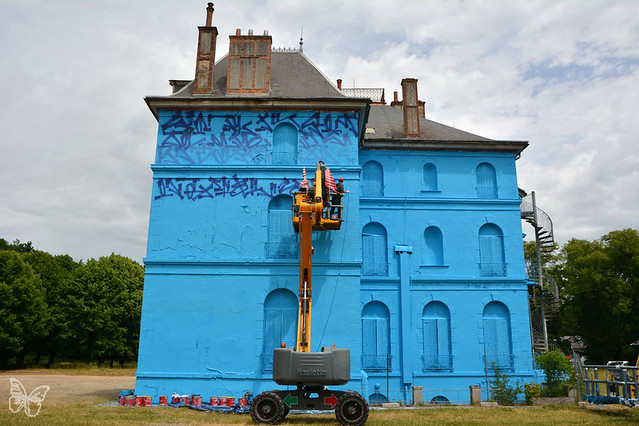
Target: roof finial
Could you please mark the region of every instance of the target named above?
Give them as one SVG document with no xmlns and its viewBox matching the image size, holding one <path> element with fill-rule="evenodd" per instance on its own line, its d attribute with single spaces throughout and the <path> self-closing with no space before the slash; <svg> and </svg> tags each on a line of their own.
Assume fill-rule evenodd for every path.
<svg viewBox="0 0 639 426">
<path fill-rule="evenodd" d="M 206 26 L 209 27 L 212 25 L 212 17 L 214 9 L 213 6 L 215 5 L 211 2 L 209 2 L 207 6 Z"/>
<path fill-rule="evenodd" d="M 303 53 L 303 27 L 302 25 L 301 30 L 299 45 L 299 52 L 302 53 Z"/>
</svg>

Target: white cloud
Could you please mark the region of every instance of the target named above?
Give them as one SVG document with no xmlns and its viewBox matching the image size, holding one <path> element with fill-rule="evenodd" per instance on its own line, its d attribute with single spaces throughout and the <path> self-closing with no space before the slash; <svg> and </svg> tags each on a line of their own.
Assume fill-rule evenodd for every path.
<svg viewBox="0 0 639 426">
<path fill-rule="evenodd" d="M 531 144 L 518 163 L 520 186 L 536 192 L 539 205 L 552 216 L 561 243 L 572 237 L 594 239 L 613 229 L 637 226 L 639 156 L 635 152 L 639 105 L 639 1 L 522 1 L 500 2 L 470 1 L 405 1 L 398 4 L 379 1 L 242 1 L 216 2 L 214 21 L 219 30 L 218 57 L 228 51 L 228 37 L 237 29 L 270 30 L 275 46 L 296 47 L 303 25 L 305 54 L 333 81 L 340 77 L 346 86 L 385 87 L 388 101 L 404 76 L 418 78 L 420 97 L 427 101 L 428 118 L 494 139 L 530 140 Z M 153 160 L 157 124 L 142 100 L 145 95 L 170 93 L 166 80 L 193 78 L 198 25 L 204 24 L 206 2 L 145 1 L 106 1 L 99 4 L 61 1 L 0 2 L 0 97 L 5 102 L 0 143 L 0 200 L 0 237 L 33 241 L 35 246 L 54 253 L 69 253 L 79 259 L 119 252 L 139 260 L 144 256 L 151 186 L 149 165 Z"/>
</svg>

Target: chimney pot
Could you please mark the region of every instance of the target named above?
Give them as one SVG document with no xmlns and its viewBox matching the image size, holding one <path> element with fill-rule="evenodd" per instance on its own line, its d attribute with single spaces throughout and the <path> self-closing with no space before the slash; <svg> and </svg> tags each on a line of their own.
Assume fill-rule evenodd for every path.
<svg viewBox="0 0 639 426">
<path fill-rule="evenodd" d="M 396 91 L 394 91 L 394 102 L 399 102 L 398 99 L 398 92 Z"/>
<path fill-rule="evenodd" d="M 255 35 L 254 34 L 254 33 L 253 29 L 249 29 L 248 31 L 248 35 L 251 36 Z"/>
<path fill-rule="evenodd" d="M 337 87 L 341 92 L 342 88 L 342 79 L 337 79 Z"/>
<path fill-rule="evenodd" d="M 268 36 L 269 34 L 268 30 L 264 30 L 263 34 L 264 36 Z"/>
<path fill-rule="evenodd" d="M 214 9 L 213 6 L 215 5 L 211 2 L 209 2 L 207 8 L 206 25 L 207 27 L 211 27 L 212 25 L 212 17 Z"/>
<path fill-rule="evenodd" d="M 235 35 L 237 36 L 241 36 L 241 30 L 242 29 L 238 28 L 237 27 Z"/>
</svg>

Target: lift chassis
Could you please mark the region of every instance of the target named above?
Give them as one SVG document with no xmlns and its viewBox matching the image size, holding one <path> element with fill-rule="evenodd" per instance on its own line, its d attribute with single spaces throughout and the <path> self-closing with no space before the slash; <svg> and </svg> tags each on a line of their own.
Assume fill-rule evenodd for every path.
<svg viewBox="0 0 639 426">
<path fill-rule="evenodd" d="M 368 418 L 369 408 L 363 397 L 357 392 L 332 390 L 327 386 L 344 385 L 350 380 L 350 350 L 343 348 L 323 347 L 321 352 L 310 352 L 312 292 L 312 231 L 339 230 L 341 225 L 341 211 L 338 219 L 330 215 L 325 202 L 330 193 L 326 185 L 326 170 L 323 162 L 319 162 L 316 167 L 314 185 L 312 189 L 296 193 L 293 208 L 293 226 L 299 237 L 299 304 L 296 348 L 275 348 L 273 354 L 273 378 L 277 384 L 297 387 L 293 390 L 274 390 L 261 393 L 252 401 L 250 409 L 251 417 L 255 423 L 276 424 L 283 420 L 290 410 L 334 410 L 338 421 L 343 425 L 363 425 Z"/>
</svg>

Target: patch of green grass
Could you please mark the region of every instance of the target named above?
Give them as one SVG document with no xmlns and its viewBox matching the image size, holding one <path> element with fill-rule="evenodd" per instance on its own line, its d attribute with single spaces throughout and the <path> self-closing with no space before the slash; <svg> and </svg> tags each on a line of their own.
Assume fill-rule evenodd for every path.
<svg viewBox="0 0 639 426">
<path fill-rule="evenodd" d="M 615 406 L 595 409 L 572 406 L 549 406 L 543 407 L 494 408 L 462 407 L 392 410 L 371 410 L 367 425 L 512 425 L 634 425 L 639 424 L 639 409 Z M 253 424 L 249 415 L 225 414 L 210 412 L 201 412 L 184 408 L 179 409 L 168 407 L 107 407 L 83 404 L 60 406 L 47 406 L 46 401 L 38 417 L 29 418 L 22 412 L 15 414 L 11 413 L 6 406 L 0 412 L 0 424 L 31 425 L 49 425 L 53 424 L 84 425 L 122 424 L 133 425 L 156 424 Z M 280 424 L 285 425 L 333 425 L 338 424 L 333 413 L 319 415 L 313 414 L 291 414 Z"/>
</svg>

